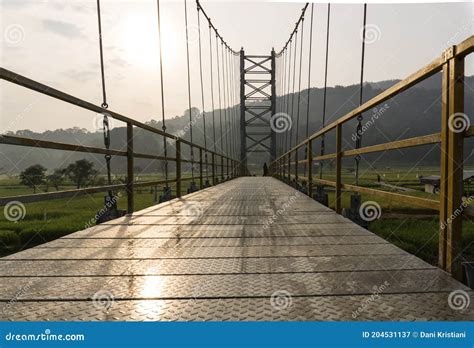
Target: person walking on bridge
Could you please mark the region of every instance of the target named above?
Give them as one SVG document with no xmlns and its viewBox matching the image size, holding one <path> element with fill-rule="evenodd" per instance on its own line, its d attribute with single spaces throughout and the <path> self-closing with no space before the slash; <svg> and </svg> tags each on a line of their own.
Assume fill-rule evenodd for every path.
<svg viewBox="0 0 474 348">
<path fill-rule="evenodd" d="M 263 166 L 263 176 L 268 176 L 268 168 L 266 162 L 265 162 Z"/>
</svg>

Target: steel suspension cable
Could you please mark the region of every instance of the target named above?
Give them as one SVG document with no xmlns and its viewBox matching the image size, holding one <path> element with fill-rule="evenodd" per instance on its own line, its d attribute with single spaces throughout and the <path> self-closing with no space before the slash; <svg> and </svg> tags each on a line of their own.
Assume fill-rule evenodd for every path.
<svg viewBox="0 0 474 348">
<path fill-rule="evenodd" d="M 365 51 L 366 27 L 367 9 L 367 5 L 365 2 L 363 10 L 363 30 L 362 37 L 361 60 L 360 74 L 359 97 L 359 106 L 361 106 L 363 101 L 363 85 L 364 73 Z M 360 148 L 362 144 L 362 125 L 363 115 L 359 114 L 357 117 L 358 124 L 356 130 L 356 149 Z M 358 154 L 355 158 L 356 165 L 355 178 L 355 185 L 358 185 L 359 181 L 359 168 L 361 156 Z"/>
<path fill-rule="evenodd" d="M 276 80 L 277 82 L 277 99 L 278 97 L 277 104 L 277 113 L 282 112 L 282 105 L 283 95 L 281 87 L 282 85 L 282 75 L 283 77 L 282 71 L 283 59 L 284 55 L 280 55 L 282 56 L 276 57 L 277 61 L 277 72 L 276 70 L 277 75 L 278 75 Z M 277 138 L 276 143 L 277 149 L 277 157 L 280 155 L 281 151 L 280 140 L 281 142 L 281 134 L 277 132 L 276 136 Z"/>
<path fill-rule="evenodd" d="M 236 59 L 233 53 L 231 51 L 230 55 L 231 57 L 232 69 L 232 74 L 233 88 L 232 86 L 233 94 L 233 99 L 234 121 L 233 125 L 234 133 L 234 158 L 238 157 L 237 156 L 238 142 L 238 138 L 237 129 L 239 129 L 239 127 L 237 127 L 238 113 L 237 107 L 236 82 Z"/>
<path fill-rule="evenodd" d="M 306 120 L 306 126 L 305 139 L 309 138 L 310 110 L 310 100 L 311 92 L 310 94 L 311 84 L 311 76 L 312 56 L 312 52 L 313 30 L 313 22 L 314 6 L 314 2 L 311 5 L 311 16 L 310 29 L 309 46 L 308 69 L 308 74 L 307 97 Z M 308 149 L 309 142 L 305 149 L 305 160 L 308 158 L 308 154 L 312 149 Z M 304 168 L 304 172 L 306 172 L 306 161 L 305 161 Z"/>
<path fill-rule="evenodd" d="M 231 127 L 231 131 L 233 132 L 233 156 L 235 159 L 236 155 L 237 141 L 237 136 L 235 127 L 236 115 L 236 111 L 235 90 L 235 67 L 234 58 L 232 52 L 229 52 L 230 66 L 230 75 L 231 80 L 230 80 L 232 100 L 232 111 L 233 115 Z"/>
<path fill-rule="evenodd" d="M 329 39 L 330 38 L 329 34 L 330 24 L 330 5 L 328 2 L 327 17 L 326 40 L 325 64 L 324 83 L 323 99 L 323 103 L 322 124 L 321 129 L 325 127 L 326 106 L 327 98 L 327 86 L 328 64 Z M 325 149 L 325 134 L 322 134 L 321 139 L 321 155 L 324 155 Z M 323 165 L 323 161 L 320 161 L 320 178 L 322 178 Z"/>
<path fill-rule="evenodd" d="M 286 111 L 287 115 L 291 117 L 289 108 L 290 102 L 289 98 L 291 81 L 291 71 L 292 45 L 292 41 L 290 41 L 290 45 L 288 59 L 288 80 L 287 84 L 286 103 Z M 285 137 L 285 152 L 288 151 L 289 147 L 288 139 L 289 137 L 289 131 L 287 131 Z"/>
<path fill-rule="evenodd" d="M 298 29 L 299 25 L 302 20 L 309 5 L 308 1 L 301 10 L 301 14 L 297 22 L 296 22 L 294 30 L 292 31 L 289 37 L 289 38 L 283 47 L 276 55 L 278 56 L 282 54 L 282 53 L 288 46 L 291 42 L 293 38 L 293 36 L 295 36 Z"/>
<path fill-rule="evenodd" d="M 199 61 L 200 81 L 201 91 L 202 113 L 203 117 L 204 139 L 204 155 L 205 159 L 206 177 L 208 174 L 208 164 L 207 143 L 206 120 L 205 104 L 204 89 L 203 75 L 202 62 L 202 49 L 201 36 L 200 13 L 200 5 L 197 8 L 198 32 L 198 41 Z"/>
<path fill-rule="evenodd" d="M 229 143 L 229 157 L 232 157 L 233 151 L 233 142 L 232 121 L 232 117 L 231 98 L 231 94 L 230 87 L 231 89 L 230 81 L 230 77 L 229 79 L 230 74 L 229 57 L 229 52 L 227 48 L 226 48 L 225 52 L 226 72 L 226 87 L 227 99 L 228 121 Z"/>
<path fill-rule="evenodd" d="M 224 113 L 225 125 L 227 128 L 228 125 L 227 108 L 226 83 L 226 65 L 224 55 L 225 57 L 224 50 L 224 46 L 222 41 L 221 43 L 221 50 L 223 69 L 223 99 Z M 226 150 L 225 152 L 228 157 L 229 154 L 229 140 L 228 133 L 227 129 L 225 129 L 225 146 Z"/>
<path fill-rule="evenodd" d="M 106 93 L 105 70 L 104 64 L 103 45 L 102 39 L 103 39 L 102 31 L 101 18 L 100 4 L 100 0 L 97 0 L 98 31 L 99 37 L 99 47 L 100 59 L 101 77 L 102 91 L 103 101 L 101 106 L 104 110 L 108 110 L 108 106 Z M 104 111 L 103 116 L 103 126 L 104 144 L 106 149 L 109 150 L 110 146 L 110 129 L 108 115 Z M 112 185 L 111 170 L 111 155 L 107 153 L 104 157 L 106 161 L 107 177 L 108 185 Z M 110 198 L 112 198 L 114 193 L 110 189 L 108 192 Z"/>
<path fill-rule="evenodd" d="M 221 88 L 221 82 L 219 58 L 219 47 L 218 36 L 216 32 L 216 55 L 217 71 L 218 77 L 217 75 L 218 87 L 218 91 L 219 113 L 219 117 L 220 123 L 219 121 L 220 129 L 220 137 L 221 153 L 225 152 L 224 151 L 224 139 L 222 113 L 222 109 Z"/>
<path fill-rule="evenodd" d="M 309 47 L 308 68 L 308 80 L 307 99 L 306 128 L 305 138 L 306 140 L 309 136 L 309 127 L 310 105 L 310 99 L 311 77 L 312 57 L 312 53 L 313 31 L 313 21 L 314 3 L 312 3 L 311 6 L 311 19 L 310 28 Z"/>
<path fill-rule="evenodd" d="M 281 112 L 285 112 L 286 110 L 286 102 L 287 98 L 286 91 L 286 74 L 287 56 L 288 56 L 287 52 L 288 52 L 286 47 L 283 53 L 283 72 L 282 93 L 282 108 Z M 285 153 L 286 151 L 283 134 L 280 134 L 280 143 L 282 153 Z"/>
<path fill-rule="evenodd" d="M 160 69 L 160 76 L 161 98 L 161 102 L 162 124 L 162 130 L 166 133 L 165 112 L 164 84 L 163 63 L 162 45 L 161 28 L 160 5 L 160 0 L 157 0 L 157 11 L 158 29 L 159 51 L 159 57 L 160 61 L 159 65 Z M 165 158 L 164 165 L 165 178 L 166 182 L 165 184 L 166 190 L 168 187 L 168 162 Z M 166 137 L 163 137 L 164 155 L 167 158 L 167 141 Z"/>
<path fill-rule="evenodd" d="M 294 108 L 295 91 L 296 81 L 296 63 L 297 57 L 298 37 L 298 31 L 296 31 L 295 36 L 295 45 L 293 61 L 293 66 L 292 87 L 292 94 L 291 117 L 292 122 L 290 123 L 294 124 L 293 118 Z M 293 130 L 291 128 L 290 133 L 290 147 L 291 149 L 293 145 L 292 138 Z"/>
<path fill-rule="evenodd" d="M 100 0 L 97 0 L 97 7 L 98 23 L 99 45 L 100 61 L 101 73 L 102 91 L 103 99 L 102 108 L 107 109 L 108 107 L 106 93 L 105 71 L 104 66 L 103 45 L 103 37 L 102 32 L 101 17 L 100 4 Z"/>
<path fill-rule="evenodd" d="M 300 116 L 301 93 L 302 68 L 303 47 L 304 41 L 304 17 L 301 23 L 301 25 L 300 54 L 299 65 L 299 75 L 298 88 L 299 92 L 298 95 L 297 116 L 296 135 L 296 143 L 298 143 L 299 124 Z"/>
<path fill-rule="evenodd" d="M 192 178 L 192 182 L 194 182 L 194 162 L 193 139 L 193 124 L 192 115 L 191 92 L 191 87 L 190 64 L 189 41 L 188 19 L 187 10 L 187 0 L 184 0 L 185 23 L 186 35 L 186 46 L 187 68 L 187 74 L 188 96 L 189 118 L 190 138 L 191 146 L 190 144 L 191 165 L 192 163 L 191 170 Z"/>
<path fill-rule="evenodd" d="M 212 148 L 215 153 L 215 149 L 216 145 L 216 139 L 215 118 L 215 114 L 214 93 L 213 68 L 212 47 L 212 27 L 209 23 L 209 46 L 210 68 L 210 81 L 211 97 L 212 117 L 213 139 L 213 146 Z"/>
<path fill-rule="evenodd" d="M 276 82 L 276 90 L 277 94 L 276 97 L 277 101 L 276 106 L 276 113 L 280 113 L 282 110 L 281 106 L 282 96 L 281 86 L 282 78 L 281 69 L 283 56 L 279 56 L 275 58 L 276 60 L 276 75 L 277 73 Z M 276 146 L 277 158 L 280 154 L 280 142 L 281 138 L 279 133 L 276 133 Z"/>
<path fill-rule="evenodd" d="M 231 52 L 227 50 L 228 62 L 228 83 L 229 87 L 228 90 L 229 96 L 230 118 L 230 123 L 231 141 L 232 139 L 231 146 L 231 151 L 232 157 L 234 157 L 235 151 L 235 140 L 234 123 L 235 113 L 233 101 L 233 87 L 232 68 L 232 64 Z"/>
</svg>

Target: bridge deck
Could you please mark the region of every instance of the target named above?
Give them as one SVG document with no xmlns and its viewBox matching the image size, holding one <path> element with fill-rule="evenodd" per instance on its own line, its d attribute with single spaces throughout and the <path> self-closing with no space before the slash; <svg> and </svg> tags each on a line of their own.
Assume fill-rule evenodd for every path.
<svg viewBox="0 0 474 348">
<path fill-rule="evenodd" d="M 275 179 L 250 177 L 233 180 L 166 203 L 151 207 L 126 217 L 72 234 L 52 242 L 0 259 L 0 319 L 5 320 L 358 320 L 474 320 L 473 310 L 455 311 L 448 306 L 448 295 L 455 289 L 469 290 L 445 273 L 385 241 Z M 468 291 L 473 303 L 473 292 Z"/>
</svg>

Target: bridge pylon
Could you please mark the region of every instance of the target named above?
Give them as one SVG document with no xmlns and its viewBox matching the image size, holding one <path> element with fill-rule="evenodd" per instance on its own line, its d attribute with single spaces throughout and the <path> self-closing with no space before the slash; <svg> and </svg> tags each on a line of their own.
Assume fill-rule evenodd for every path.
<svg viewBox="0 0 474 348">
<path fill-rule="evenodd" d="M 265 155 L 257 157 L 270 164 L 276 157 L 276 134 L 271 126 L 271 118 L 276 112 L 275 58 L 275 52 L 273 49 L 270 55 L 246 55 L 242 48 L 240 54 L 240 91 L 241 107 L 240 122 L 241 146 L 240 150 L 241 162 L 241 175 L 249 175 L 250 172 L 247 166 L 247 161 L 250 156 L 257 153 L 267 154 L 267 159 L 265 160 Z"/>
</svg>

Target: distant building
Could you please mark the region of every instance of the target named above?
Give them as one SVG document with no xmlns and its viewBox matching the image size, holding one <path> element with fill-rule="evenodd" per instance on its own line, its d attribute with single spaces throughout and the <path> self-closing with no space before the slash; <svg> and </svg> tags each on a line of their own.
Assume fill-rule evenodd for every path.
<svg viewBox="0 0 474 348">
<path fill-rule="evenodd" d="M 428 176 L 420 177 L 419 180 L 421 184 L 424 184 L 425 188 L 425 192 L 430 193 L 438 194 L 439 193 L 440 183 L 440 176 L 436 175 L 432 175 Z M 474 181 L 474 171 L 464 171 L 463 176 L 463 183 L 465 184 L 469 184 Z"/>
</svg>

